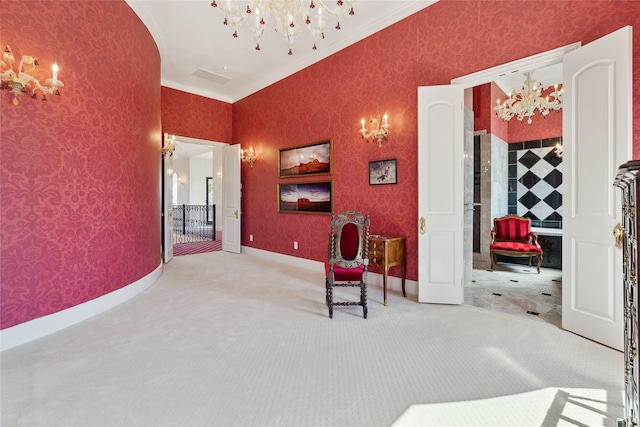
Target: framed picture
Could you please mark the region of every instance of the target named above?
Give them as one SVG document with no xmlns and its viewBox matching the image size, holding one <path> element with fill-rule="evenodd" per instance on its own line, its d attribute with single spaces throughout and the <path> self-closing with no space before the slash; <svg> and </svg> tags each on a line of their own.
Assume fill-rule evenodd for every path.
<svg viewBox="0 0 640 427">
<path fill-rule="evenodd" d="M 397 184 L 397 178 L 396 159 L 391 159 L 389 160 L 385 160 L 369 162 L 369 185 Z"/>
<path fill-rule="evenodd" d="M 278 212 L 284 212 L 307 213 L 330 214 L 333 212 L 333 181 L 323 181 L 321 182 L 289 183 L 284 183 L 278 184 Z"/>
<path fill-rule="evenodd" d="M 279 150 L 279 177 L 284 178 L 315 175 L 330 174 L 332 173 L 333 144 L 331 139 L 315 143 L 288 148 Z"/>
</svg>

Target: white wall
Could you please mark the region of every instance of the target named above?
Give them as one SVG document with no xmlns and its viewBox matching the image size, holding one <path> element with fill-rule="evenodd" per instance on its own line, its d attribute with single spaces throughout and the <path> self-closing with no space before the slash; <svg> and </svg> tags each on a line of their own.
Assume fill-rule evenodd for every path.
<svg viewBox="0 0 640 427">
<path fill-rule="evenodd" d="M 189 187 L 190 177 L 190 172 L 189 159 L 187 158 L 177 159 L 173 158 L 173 168 L 178 177 L 177 200 L 177 205 L 189 204 L 190 191 Z"/>
<path fill-rule="evenodd" d="M 508 213 L 508 144 L 498 137 L 492 134 L 491 137 L 491 218 L 502 217 Z"/>
<path fill-rule="evenodd" d="M 218 147 L 213 149 L 213 202 L 216 207 L 216 230 L 222 230 L 222 147 Z"/>
<path fill-rule="evenodd" d="M 211 159 L 195 156 L 190 158 L 189 157 L 190 169 L 189 194 L 190 192 L 189 203 L 191 205 L 206 205 L 206 178 L 213 176 L 213 167 Z"/>
</svg>

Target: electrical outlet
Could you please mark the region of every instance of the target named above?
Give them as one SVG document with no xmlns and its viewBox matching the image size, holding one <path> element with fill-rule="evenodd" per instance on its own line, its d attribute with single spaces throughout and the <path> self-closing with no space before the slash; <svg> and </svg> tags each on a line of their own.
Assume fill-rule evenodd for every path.
<svg viewBox="0 0 640 427">
<path fill-rule="evenodd" d="M 297 250 L 298 248 L 298 242 L 296 241 L 294 241 L 294 250 Z"/>
<path fill-rule="evenodd" d="M 253 241 L 253 236 L 251 233 L 250 235 L 249 238 L 250 236 L 250 241 Z"/>
</svg>

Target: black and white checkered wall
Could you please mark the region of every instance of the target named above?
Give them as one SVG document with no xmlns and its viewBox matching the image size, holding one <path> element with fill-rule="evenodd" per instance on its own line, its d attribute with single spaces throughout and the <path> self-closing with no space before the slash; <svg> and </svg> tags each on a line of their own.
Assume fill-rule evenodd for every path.
<svg viewBox="0 0 640 427">
<path fill-rule="evenodd" d="M 509 212 L 531 218 L 533 227 L 562 228 L 562 159 L 556 155 L 556 144 L 561 141 L 561 137 L 541 140 L 529 141 L 509 144 L 509 184 L 508 188 Z"/>
</svg>

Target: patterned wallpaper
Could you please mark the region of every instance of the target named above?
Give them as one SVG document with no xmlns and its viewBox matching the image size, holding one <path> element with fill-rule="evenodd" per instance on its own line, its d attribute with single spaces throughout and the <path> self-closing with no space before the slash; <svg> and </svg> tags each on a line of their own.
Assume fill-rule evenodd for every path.
<svg viewBox="0 0 640 427">
<path fill-rule="evenodd" d="M 46 75 L 55 59 L 60 67 L 59 78 L 65 85 L 60 96 L 51 97 L 47 102 L 21 97 L 19 106 L 13 106 L 8 91 L 0 91 L 0 275 L 0 322 L 3 329 L 85 302 L 130 284 L 152 272 L 160 263 L 160 210 L 159 187 L 161 134 L 160 123 L 160 58 L 157 48 L 145 26 L 124 2 L 31 1 L 2 1 L 0 44 L 12 46 L 17 61 L 24 54 L 38 57 L 41 71 Z"/>
<path fill-rule="evenodd" d="M 261 249 L 321 261 L 325 260 L 329 216 L 277 213 L 276 190 L 278 182 L 289 182 L 277 177 L 277 157 L 279 148 L 330 138 L 334 140 L 335 172 L 330 176 L 335 186 L 335 211 L 352 208 L 370 212 L 372 232 L 407 235 L 408 265 L 407 278 L 416 280 L 417 276 L 417 116 L 417 86 L 448 84 L 451 79 L 578 41 L 585 44 L 629 24 L 640 29 L 640 2 L 628 1 L 605 2 L 579 1 L 566 2 L 546 1 L 442 1 L 326 59 L 235 103 L 233 107 L 233 142 L 256 147 L 261 159 L 252 169 L 243 164 L 243 227 L 242 244 Z M 388 112 L 391 126 L 390 140 L 380 148 L 363 142 L 358 133 L 360 118 Z M 367 174 L 368 161 L 397 158 L 398 185 L 369 186 Z M 634 34 L 634 81 L 640 81 L 640 30 Z M 640 108 L 634 108 L 635 155 L 640 157 Z M 504 28 L 513 22 L 513 16 L 528 16 L 519 22 L 520 31 L 509 33 L 509 43 L 504 42 Z M 551 31 L 539 22 L 563 22 L 561 31 Z M 640 99 L 640 85 L 635 85 L 636 99 Z M 293 240 L 299 241 L 299 250 L 293 250 Z M 249 242 L 249 234 L 253 234 L 255 241 Z"/>
<path fill-rule="evenodd" d="M 162 117 L 163 132 L 187 137 L 220 142 L 232 142 L 232 108 L 231 104 L 192 94 L 163 86 L 161 89 Z"/>
</svg>

